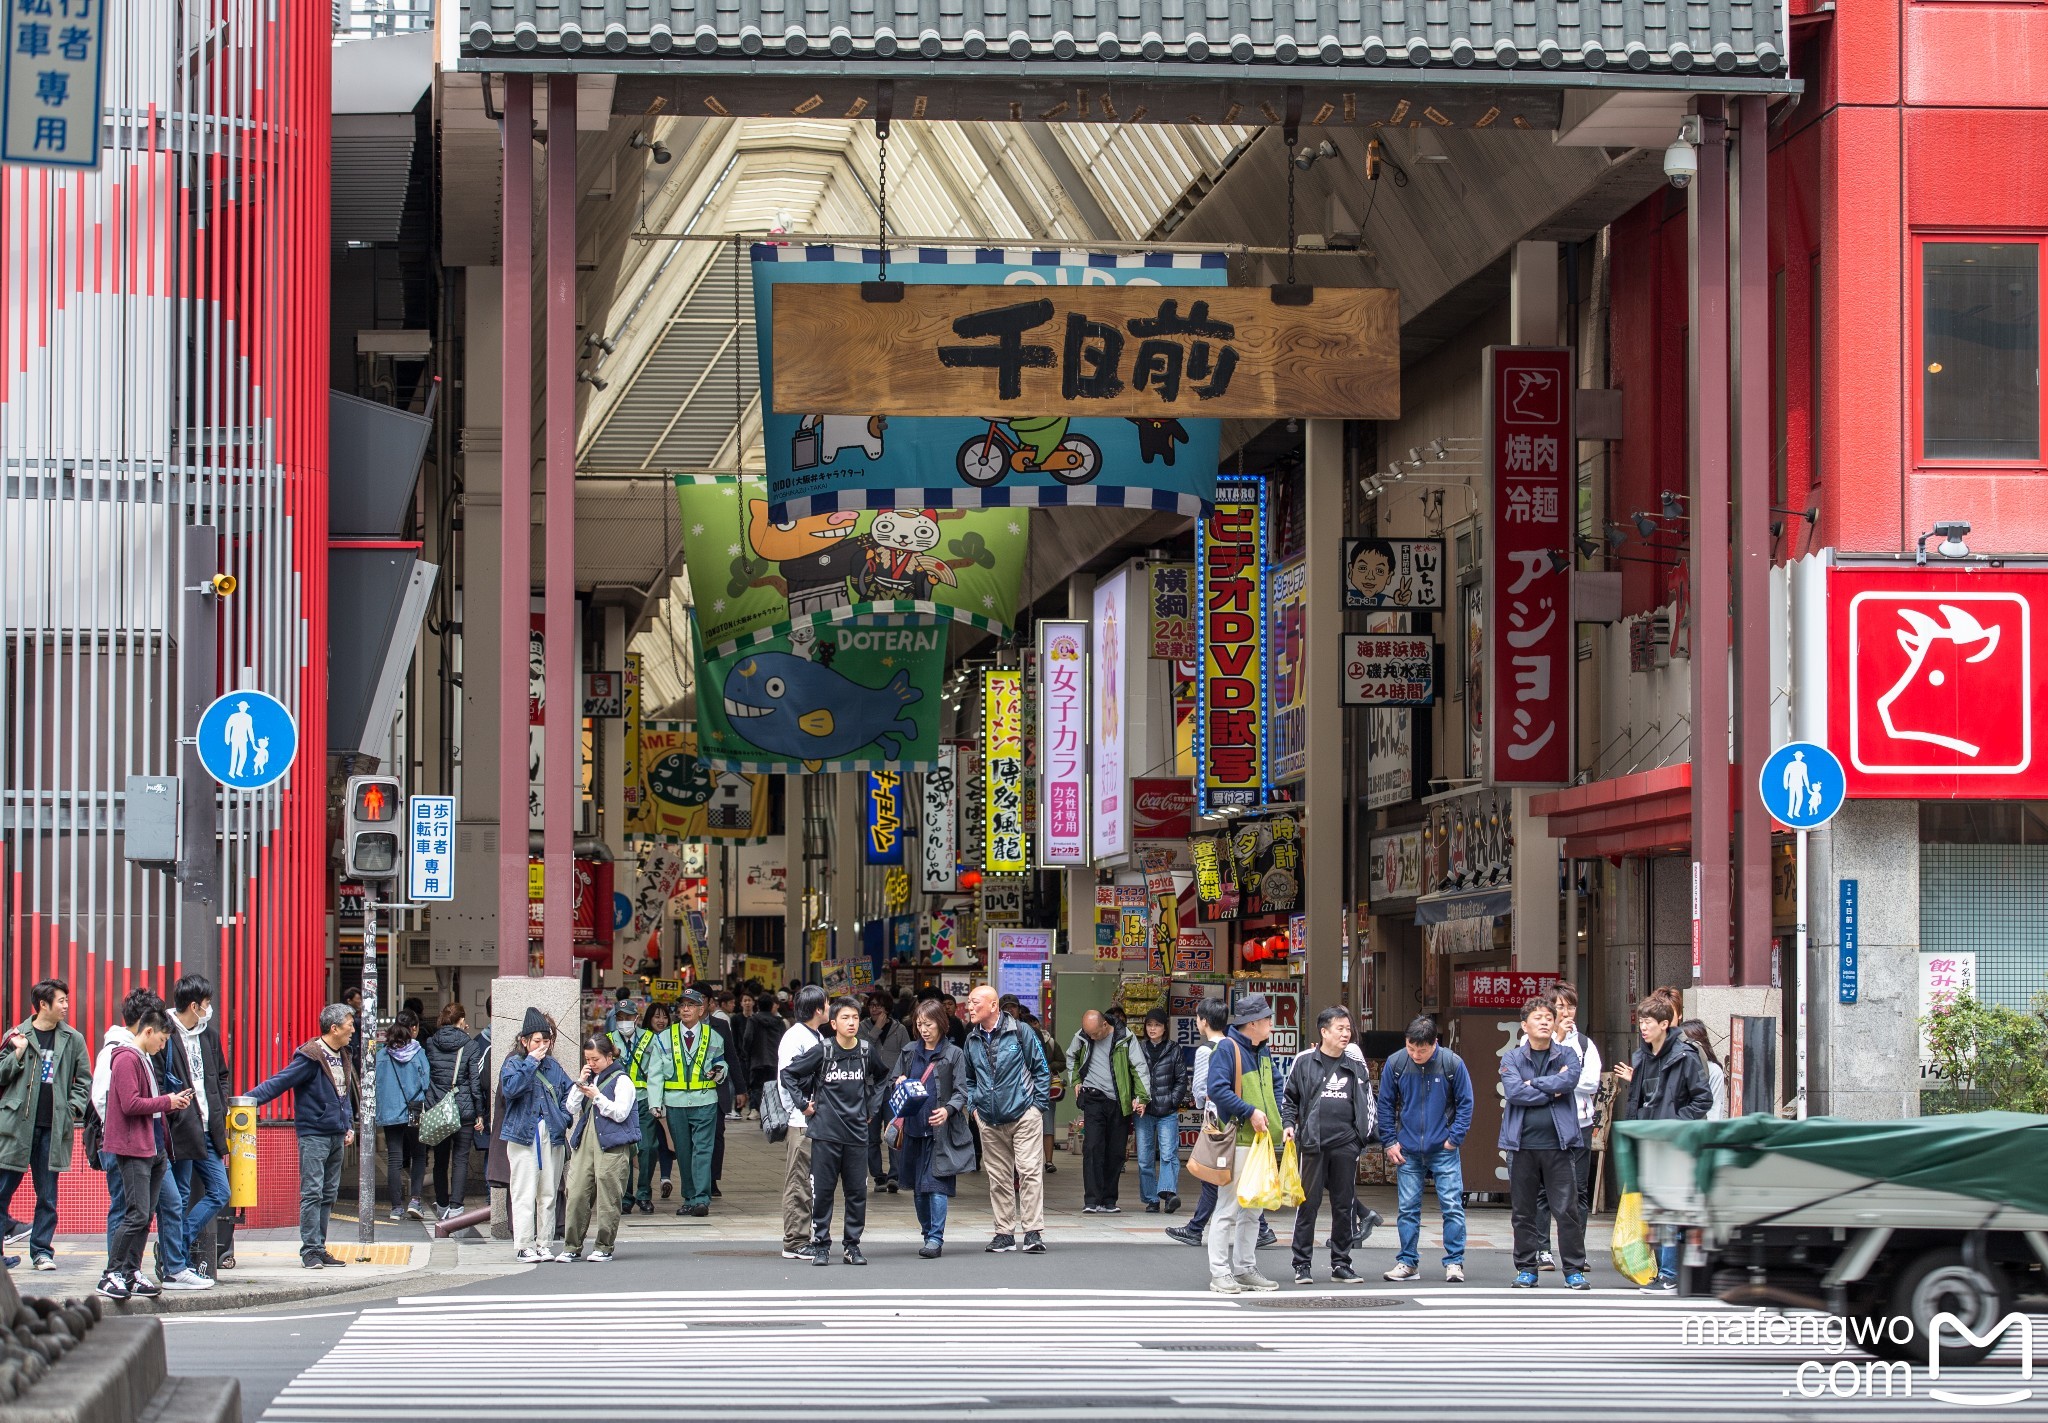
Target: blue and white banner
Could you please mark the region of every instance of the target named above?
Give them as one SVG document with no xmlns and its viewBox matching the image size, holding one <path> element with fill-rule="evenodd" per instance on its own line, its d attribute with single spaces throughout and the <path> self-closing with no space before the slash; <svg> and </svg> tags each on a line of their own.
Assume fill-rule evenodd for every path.
<svg viewBox="0 0 2048 1423">
<path fill-rule="evenodd" d="M 781 412 L 774 406 L 772 289 L 779 283 L 850 284 L 875 278 L 878 252 L 846 248 L 760 244 L 753 248 L 753 282 L 771 517 L 781 521 L 843 510 L 1093 505 L 1171 510 L 1197 517 L 1213 496 L 1220 435 L 1217 420 L 1032 417 L 892 417 Z M 914 257 L 892 251 L 888 276 L 909 284 L 1220 287 L 1228 282 L 1224 254 L 1105 255 L 1071 250 L 917 249 Z"/>
</svg>

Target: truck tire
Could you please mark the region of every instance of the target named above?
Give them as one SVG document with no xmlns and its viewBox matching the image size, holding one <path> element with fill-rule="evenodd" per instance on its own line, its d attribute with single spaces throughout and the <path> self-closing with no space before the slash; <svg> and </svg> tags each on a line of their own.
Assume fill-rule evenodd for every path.
<svg viewBox="0 0 2048 1423">
<path fill-rule="evenodd" d="M 1863 1314 L 1872 1320 L 1866 1349 L 1875 1355 L 1921 1365 L 1929 1361 L 1928 1342 L 1930 1327 L 1936 1313 L 1948 1312 L 1982 1337 L 2011 1309 L 2011 1285 L 1998 1267 L 1969 1261 L 1960 1248 L 1942 1248 L 1924 1252 L 1905 1265 L 1881 1303 L 1866 1306 Z M 1950 1329 L 1943 1329 L 1939 1361 L 1945 1366 L 1972 1366 L 1987 1357 L 1996 1345 L 1972 1345 Z M 1884 1328 L 1895 1318 L 1910 1321 L 1911 1334 L 1902 1340 L 1903 1328 Z"/>
</svg>

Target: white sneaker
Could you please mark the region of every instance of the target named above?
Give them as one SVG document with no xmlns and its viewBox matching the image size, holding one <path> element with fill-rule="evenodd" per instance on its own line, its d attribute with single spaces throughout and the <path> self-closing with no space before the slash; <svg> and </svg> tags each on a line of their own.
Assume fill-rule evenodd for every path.
<svg viewBox="0 0 2048 1423">
<path fill-rule="evenodd" d="M 53 1256 L 42 1255 L 34 1258 L 33 1267 L 36 1271 L 53 1272 L 57 1269 Z"/>
<path fill-rule="evenodd" d="M 1221 1294 L 1232 1295 L 1246 1292 L 1246 1287 L 1235 1276 L 1212 1276 L 1209 1285 L 1210 1290 Z"/>
<path fill-rule="evenodd" d="M 215 1281 L 188 1267 L 184 1270 L 166 1278 L 163 1283 L 163 1289 L 174 1291 L 201 1291 L 213 1288 Z"/>
<path fill-rule="evenodd" d="M 552 1257 L 547 1254 L 533 1247 L 525 1247 L 518 1251 L 515 1258 L 519 1261 L 525 1263 L 537 1263 Z"/>
<path fill-rule="evenodd" d="M 541 1252 L 541 1259 L 546 1260 L 550 1259 L 558 1263 L 575 1263 L 578 1257 L 576 1253 L 564 1249 L 551 1253 L 545 1250 Z"/>
<path fill-rule="evenodd" d="M 1243 1272 L 1236 1276 L 1236 1280 L 1245 1290 L 1258 1292 L 1278 1290 L 1280 1286 L 1277 1282 L 1261 1275 L 1254 1270 Z"/>
<path fill-rule="evenodd" d="M 1445 1275 L 1446 1282 L 1453 1283 L 1463 1283 L 1466 1279 L 1464 1267 L 1460 1264 L 1451 1264 L 1446 1266 Z"/>
<path fill-rule="evenodd" d="M 587 1257 L 590 1263 L 609 1263 L 613 1258 L 613 1252 L 601 1249 L 594 1251 Z"/>
<path fill-rule="evenodd" d="M 1398 1261 L 1393 1267 L 1384 1273 L 1383 1278 L 1389 1281 L 1404 1282 L 1418 1278 L 1420 1272 L 1415 1266 Z"/>
</svg>

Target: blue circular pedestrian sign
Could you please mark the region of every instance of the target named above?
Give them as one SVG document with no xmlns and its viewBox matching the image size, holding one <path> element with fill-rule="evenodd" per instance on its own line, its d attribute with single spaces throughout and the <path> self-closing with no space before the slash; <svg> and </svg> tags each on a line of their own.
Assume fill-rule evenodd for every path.
<svg viewBox="0 0 2048 1423">
<path fill-rule="evenodd" d="M 244 688 L 219 697 L 202 713 L 196 733 L 200 759 L 207 772 L 223 785 L 239 790 L 257 790 L 271 785 L 283 777 L 295 759 L 299 734 L 293 715 L 277 698 L 260 691 Z"/>
<path fill-rule="evenodd" d="M 1759 775 L 1759 795 L 1772 816 L 1787 827 L 1797 830 L 1815 829 L 1827 823 L 1839 811 L 1845 798 L 1846 780 L 1843 765 L 1831 751 L 1815 742 L 1795 741 L 1778 748 L 1766 761 Z"/>
</svg>

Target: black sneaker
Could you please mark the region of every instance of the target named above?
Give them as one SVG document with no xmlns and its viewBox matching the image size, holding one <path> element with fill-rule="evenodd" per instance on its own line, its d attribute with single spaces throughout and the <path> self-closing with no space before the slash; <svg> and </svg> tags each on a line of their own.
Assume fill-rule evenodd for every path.
<svg viewBox="0 0 2048 1423">
<path fill-rule="evenodd" d="M 1166 1228 L 1163 1233 L 1169 1238 L 1185 1245 L 1198 1247 L 1204 1245 L 1203 1234 L 1191 1225 L 1179 1225 Z"/>
<path fill-rule="evenodd" d="M 162 1292 L 161 1287 L 154 1281 L 143 1275 L 138 1274 L 129 1276 L 126 1283 L 130 1297 L 141 1298 L 154 1298 L 160 1296 Z"/>
<path fill-rule="evenodd" d="M 316 1254 L 302 1256 L 302 1266 L 307 1269 L 316 1270 L 326 1268 L 323 1258 Z"/>
<path fill-rule="evenodd" d="M 1555 1272 L 1557 1268 L 1554 1256 L 1551 1251 L 1544 1251 L 1539 1254 L 1538 1265 L 1539 1270 L 1545 1272 Z"/>
<path fill-rule="evenodd" d="M 858 1245 L 850 1245 L 845 1248 L 842 1257 L 844 1264 L 857 1266 L 865 1266 L 867 1262 Z"/>
<path fill-rule="evenodd" d="M 1332 1271 L 1331 1278 L 1333 1282 L 1345 1284 L 1355 1284 L 1364 1282 L 1363 1277 L 1347 1265 L 1335 1267 Z"/>
<path fill-rule="evenodd" d="M 130 1297 L 130 1291 L 125 1281 L 111 1273 L 102 1274 L 95 1291 L 101 1297 L 116 1301 L 125 1300 Z"/>
<path fill-rule="evenodd" d="M 329 1268 L 346 1268 L 347 1262 L 337 1257 L 330 1251 L 323 1250 L 321 1256 L 325 1266 Z"/>
<path fill-rule="evenodd" d="M 1145 1213 L 1161 1213 L 1161 1204 L 1156 1200 L 1145 1204 Z"/>
<path fill-rule="evenodd" d="M 1367 1208 L 1363 1210 L 1360 1224 L 1349 1245 L 1349 1249 L 1356 1250 L 1362 1246 L 1376 1228 L 1384 1223 L 1384 1218 L 1376 1211 Z"/>
<path fill-rule="evenodd" d="M 1306 1269 L 1296 1269 L 1293 1274 L 1293 1284 L 1302 1286 L 1311 1285 L 1313 1281 L 1312 1273 Z"/>
<path fill-rule="evenodd" d="M 644 1215 L 651 1215 L 655 1209 L 650 1201 L 643 1201 L 638 1204 L 638 1211 Z"/>
<path fill-rule="evenodd" d="M 1163 1211 L 1168 1214 L 1176 1214 L 1180 1206 L 1180 1199 L 1176 1192 L 1161 1192 L 1160 1203 Z"/>
<path fill-rule="evenodd" d="M 919 1258 L 926 1259 L 933 1259 L 940 1258 L 942 1251 L 942 1242 L 928 1240 L 924 1242 L 919 1251 Z"/>
<path fill-rule="evenodd" d="M 1040 1254 L 1045 1253 L 1046 1249 L 1041 1233 L 1037 1231 L 1026 1231 L 1021 1252 L 1032 1254 Z"/>
<path fill-rule="evenodd" d="M 1107 1203 L 1099 1207 L 1098 1213 L 1107 1214 L 1116 1214 L 1121 1213 L 1121 1207 L 1114 1203 Z"/>
<path fill-rule="evenodd" d="M 985 1253 L 1011 1253 L 1017 1251 L 1017 1243 L 1014 1235 L 1009 1233 L 1001 1233 L 995 1235 L 985 1249 Z"/>
<path fill-rule="evenodd" d="M 814 1242 L 809 1248 L 811 1263 L 816 1266 L 828 1266 L 832 1263 L 831 1256 L 831 1249 L 829 1241 L 822 1243 Z"/>
<path fill-rule="evenodd" d="M 810 1256 L 810 1248 L 808 1244 L 792 1247 L 785 1246 L 782 1251 L 782 1258 L 789 1260 L 808 1260 Z"/>
<path fill-rule="evenodd" d="M 1262 1219 L 1256 1248 L 1268 1248 L 1278 1243 L 1278 1237 Z"/>
</svg>

